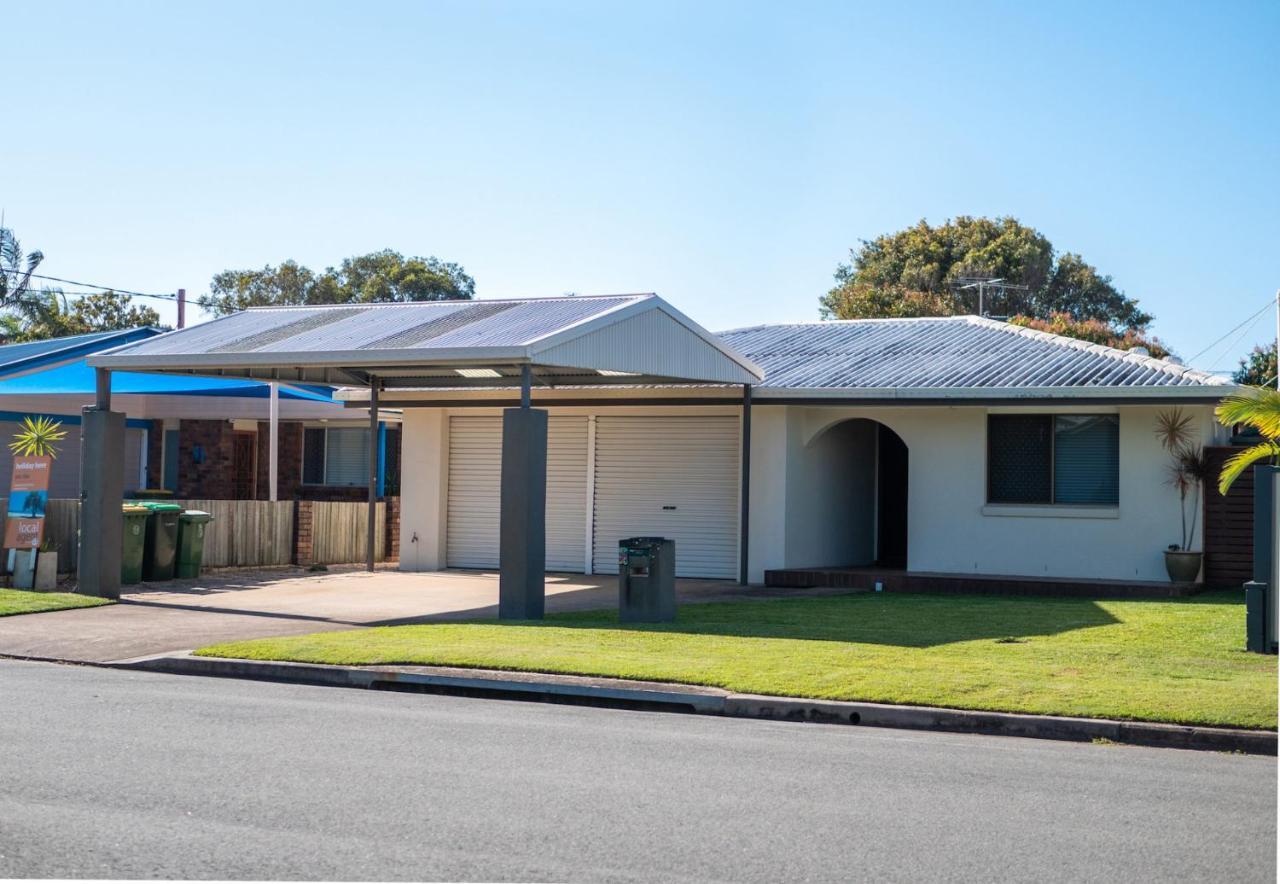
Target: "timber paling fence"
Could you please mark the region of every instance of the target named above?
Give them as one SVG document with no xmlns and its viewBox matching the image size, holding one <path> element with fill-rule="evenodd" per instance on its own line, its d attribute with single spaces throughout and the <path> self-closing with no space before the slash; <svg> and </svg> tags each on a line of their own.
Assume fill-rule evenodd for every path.
<svg viewBox="0 0 1280 884">
<path fill-rule="evenodd" d="M 365 561 L 367 555 L 368 503 L 316 501 L 312 503 L 312 561 L 319 564 L 340 564 Z M 385 561 L 386 535 L 386 515 L 385 502 L 376 503 L 375 546 L 375 561 Z"/>
<path fill-rule="evenodd" d="M 359 564 L 366 560 L 367 526 L 367 503 L 350 501 L 285 501 L 182 499 L 172 501 L 187 509 L 204 510 L 214 517 L 206 527 L 202 564 L 208 567 L 248 567 L 296 564 Z M 79 500 L 55 499 L 47 501 L 45 537 L 57 546 L 60 573 L 75 573 L 78 555 Z M 375 561 L 386 561 L 388 538 L 398 526 L 388 524 L 386 502 L 378 501 L 376 516 Z M 392 505 L 392 517 L 398 516 L 398 506 Z"/>
</svg>

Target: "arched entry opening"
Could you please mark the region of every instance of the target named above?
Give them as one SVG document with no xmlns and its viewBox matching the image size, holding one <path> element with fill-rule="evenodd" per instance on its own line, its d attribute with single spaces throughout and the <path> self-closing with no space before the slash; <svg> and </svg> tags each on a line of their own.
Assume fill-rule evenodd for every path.
<svg viewBox="0 0 1280 884">
<path fill-rule="evenodd" d="M 805 443 L 788 474 L 787 567 L 851 568 L 855 567 L 906 568 L 908 559 L 908 494 L 909 456 L 906 444 L 891 428 L 872 419 L 854 418 L 835 423 Z"/>
<path fill-rule="evenodd" d="M 909 459 L 907 446 L 898 434 L 883 424 L 877 423 L 877 454 L 876 463 L 877 485 L 877 528 L 875 564 L 879 567 L 905 569 L 907 565 L 908 537 L 908 501 Z"/>
</svg>

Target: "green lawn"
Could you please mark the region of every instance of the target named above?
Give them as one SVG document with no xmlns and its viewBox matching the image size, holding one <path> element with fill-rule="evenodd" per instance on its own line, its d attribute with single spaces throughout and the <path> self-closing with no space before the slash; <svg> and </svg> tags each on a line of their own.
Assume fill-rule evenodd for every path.
<svg viewBox="0 0 1280 884">
<path fill-rule="evenodd" d="M 1187 600 L 1121 601 L 892 594 L 868 594 L 685 605 L 675 625 L 621 627 L 612 611 L 553 615 L 543 623 L 499 624 L 491 621 L 387 627 L 223 644 L 200 650 L 203 655 L 342 664 L 429 664 L 609 676 L 716 686 L 738 692 L 1275 729 L 1277 722 L 1277 658 L 1243 651 L 1245 612 L 1238 593 L 1207 593 Z"/>
<path fill-rule="evenodd" d="M 111 600 L 70 593 L 48 592 L 40 592 L 0 588 L 0 617 L 11 615 L 34 613 L 111 604 Z"/>
</svg>

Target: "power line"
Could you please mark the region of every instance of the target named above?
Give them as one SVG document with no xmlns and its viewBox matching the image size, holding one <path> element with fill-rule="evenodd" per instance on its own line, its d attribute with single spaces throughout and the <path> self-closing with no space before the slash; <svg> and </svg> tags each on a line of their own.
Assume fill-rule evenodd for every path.
<svg viewBox="0 0 1280 884">
<path fill-rule="evenodd" d="M 1275 298 L 1269 298 L 1264 306 L 1197 353 L 1185 361 L 1192 363 L 1201 356 L 1213 349 L 1233 334 L 1248 325 L 1273 307 L 1275 303 Z"/>
<path fill-rule="evenodd" d="M 72 294 L 89 294 L 108 290 L 131 296 L 176 301 L 177 297 L 176 293 L 170 294 L 142 293 L 117 287 L 78 281 L 33 273 L 28 274 L 24 271 L 16 268 L 0 268 L 0 272 L 10 273 L 21 276 L 28 276 L 32 278 L 78 286 L 93 290 L 89 292 L 81 292 Z"/>
<path fill-rule="evenodd" d="M 1244 329 L 1241 333 L 1234 338 L 1224 352 L 1224 355 L 1236 350 L 1262 319 L 1263 315 L 1257 315 Z"/>
</svg>

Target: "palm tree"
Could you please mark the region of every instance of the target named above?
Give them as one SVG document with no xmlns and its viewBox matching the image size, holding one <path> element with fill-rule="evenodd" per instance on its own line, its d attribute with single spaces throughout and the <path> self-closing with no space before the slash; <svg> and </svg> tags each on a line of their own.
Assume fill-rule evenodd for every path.
<svg viewBox="0 0 1280 884">
<path fill-rule="evenodd" d="M 0 226 L 0 307 L 13 306 L 24 301 L 31 289 L 32 275 L 45 257 L 39 250 L 24 254 L 21 245 L 10 229 Z"/>
<path fill-rule="evenodd" d="M 1280 390 L 1257 387 L 1244 394 L 1225 398 L 1215 411 L 1221 424 L 1231 427 L 1237 424 L 1245 424 L 1256 428 L 1264 440 L 1235 454 L 1224 463 L 1219 479 L 1219 490 L 1223 495 L 1248 467 L 1270 460 L 1272 465 L 1280 466 Z"/>
</svg>

